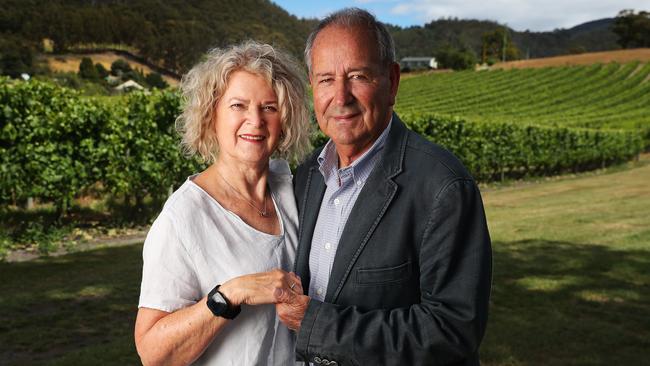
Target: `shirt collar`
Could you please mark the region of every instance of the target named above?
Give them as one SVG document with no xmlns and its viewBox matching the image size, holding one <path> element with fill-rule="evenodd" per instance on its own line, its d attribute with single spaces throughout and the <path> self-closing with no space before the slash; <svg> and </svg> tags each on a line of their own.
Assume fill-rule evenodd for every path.
<svg viewBox="0 0 650 366">
<path fill-rule="evenodd" d="M 340 182 L 340 176 L 346 174 L 351 174 L 353 179 L 356 184 L 363 184 L 370 174 L 376 162 L 375 158 L 384 145 L 391 127 L 393 118 L 391 117 L 389 124 L 375 141 L 371 147 L 358 158 L 349 166 L 341 169 L 338 168 L 338 156 L 335 145 L 330 138 L 317 158 L 319 166 L 319 170 L 323 176 L 326 184 L 333 182 Z"/>
</svg>

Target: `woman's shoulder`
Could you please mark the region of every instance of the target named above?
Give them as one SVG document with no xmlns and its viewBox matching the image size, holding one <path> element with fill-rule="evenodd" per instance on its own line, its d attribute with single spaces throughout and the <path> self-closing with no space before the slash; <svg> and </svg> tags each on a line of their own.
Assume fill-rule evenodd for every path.
<svg viewBox="0 0 650 366">
<path fill-rule="evenodd" d="M 273 159 L 269 161 L 269 178 L 275 180 L 287 181 L 291 181 L 293 177 L 290 167 L 287 161 L 283 159 Z"/>
<path fill-rule="evenodd" d="M 206 203 L 206 193 L 190 179 L 193 177 L 189 177 L 180 187 L 169 196 L 162 208 L 161 215 L 168 215 L 178 219 L 180 219 L 194 216 L 204 211 L 202 208 Z"/>
</svg>

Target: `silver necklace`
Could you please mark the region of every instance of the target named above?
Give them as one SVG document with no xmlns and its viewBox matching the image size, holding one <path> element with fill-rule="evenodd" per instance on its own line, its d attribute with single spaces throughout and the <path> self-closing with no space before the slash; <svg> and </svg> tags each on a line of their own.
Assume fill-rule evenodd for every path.
<svg viewBox="0 0 650 366">
<path fill-rule="evenodd" d="M 267 217 L 269 216 L 267 210 L 267 201 L 266 194 L 264 195 L 263 210 L 260 210 L 252 201 L 247 198 L 236 188 L 229 183 L 223 176 L 219 171 L 220 170 L 216 169 L 215 170 L 221 179 L 233 190 L 247 203 L 252 207 L 259 213 L 260 217 Z"/>
</svg>

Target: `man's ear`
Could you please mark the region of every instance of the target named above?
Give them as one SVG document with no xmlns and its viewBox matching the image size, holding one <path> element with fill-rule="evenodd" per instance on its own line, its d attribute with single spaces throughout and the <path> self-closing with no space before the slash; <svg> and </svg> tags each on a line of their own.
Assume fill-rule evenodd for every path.
<svg viewBox="0 0 650 366">
<path fill-rule="evenodd" d="M 392 107 L 395 103 L 399 85 L 400 77 L 400 66 L 398 62 L 393 62 L 389 67 L 390 94 L 390 104 Z"/>
</svg>

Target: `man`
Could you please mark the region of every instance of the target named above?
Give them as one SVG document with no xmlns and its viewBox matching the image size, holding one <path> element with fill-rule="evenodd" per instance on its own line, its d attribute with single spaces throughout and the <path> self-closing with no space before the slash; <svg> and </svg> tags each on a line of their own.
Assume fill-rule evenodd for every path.
<svg viewBox="0 0 650 366">
<path fill-rule="evenodd" d="M 288 327 L 297 331 L 297 359 L 315 364 L 338 365 L 479 365 L 478 348 L 485 331 L 491 278 L 491 249 L 484 211 L 477 186 L 460 162 L 450 153 L 407 129 L 393 110 L 399 82 L 399 66 L 395 61 L 393 42 L 386 28 L 367 12 L 355 8 L 338 11 L 323 20 L 308 39 L 305 53 L 318 125 L 331 140 L 297 169 L 295 180 L 296 199 L 300 212 L 299 245 L 295 268 L 309 296 L 282 293 L 277 308 L 280 318 Z"/>
</svg>

